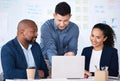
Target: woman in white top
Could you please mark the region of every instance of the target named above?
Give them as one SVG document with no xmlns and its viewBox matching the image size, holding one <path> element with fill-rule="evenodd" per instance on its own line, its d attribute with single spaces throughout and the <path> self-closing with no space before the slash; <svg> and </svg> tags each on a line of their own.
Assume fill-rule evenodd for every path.
<svg viewBox="0 0 120 81">
<path fill-rule="evenodd" d="M 102 70 L 105 66 L 109 73 L 109 76 L 118 76 L 119 72 L 118 54 L 117 50 L 118 49 L 114 48 L 114 44 L 115 34 L 113 30 L 109 25 L 101 23 L 97 23 L 99 24 L 94 25 L 93 30 L 92 28 L 90 39 L 92 46 L 86 47 L 83 49 L 82 54 L 83 55 L 85 56 L 85 78 L 89 77 L 90 76 L 94 76 L 94 71 L 95 73 L 96 68 Z"/>
</svg>

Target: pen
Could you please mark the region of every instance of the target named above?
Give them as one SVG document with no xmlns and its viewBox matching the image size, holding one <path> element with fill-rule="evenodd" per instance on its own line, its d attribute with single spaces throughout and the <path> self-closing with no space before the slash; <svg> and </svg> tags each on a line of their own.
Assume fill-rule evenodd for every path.
<svg viewBox="0 0 120 81">
<path fill-rule="evenodd" d="M 98 70 L 97 66 L 95 65 L 96 70 Z"/>
</svg>

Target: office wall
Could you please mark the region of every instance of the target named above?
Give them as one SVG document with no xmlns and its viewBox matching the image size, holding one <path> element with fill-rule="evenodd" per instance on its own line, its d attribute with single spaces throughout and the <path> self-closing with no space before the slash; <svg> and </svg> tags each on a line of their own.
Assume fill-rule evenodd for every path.
<svg viewBox="0 0 120 81">
<path fill-rule="evenodd" d="M 79 38 L 78 51 L 78 55 L 80 55 L 83 48 L 84 47 L 91 45 L 89 39 L 90 34 L 92 26 L 95 24 L 99 22 L 106 23 L 110 25 L 115 31 L 117 38 L 116 42 L 115 43 L 115 47 L 118 49 L 119 55 L 120 58 L 120 35 L 119 31 L 120 31 L 120 10 L 120 0 L 63 0 L 70 4 L 72 9 L 72 16 L 71 21 L 73 21 L 77 24 L 78 24 L 80 32 Z M 22 19 L 26 19 L 25 18 L 34 20 L 37 24 L 39 29 L 40 30 L 40 26 L 48 19 L 51 18 L 53 18 L 54 8 L 57 3 L 61 1 L 62 0 L 0 0 L 0 49 L 4 43 L 5 44 L 8 40 L 9 40 L 15 37 L 16 35 L 16 30 L 18 22 Z M 40 31 L 39 32 L 38 30 L 39 34 L 37 40 L 39 43 L 40 41 Z M 120 59 L 119 59 L 119 63 L 120 61 Z M 2 70 L 1 68 L 0 72 Z"/>
</svg>

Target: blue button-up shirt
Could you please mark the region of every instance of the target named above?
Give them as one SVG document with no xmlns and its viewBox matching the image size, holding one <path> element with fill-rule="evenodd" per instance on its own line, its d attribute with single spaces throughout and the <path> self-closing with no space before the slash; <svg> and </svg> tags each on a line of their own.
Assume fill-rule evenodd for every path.
<svg viewBox="0 0 120 81">
<path fill-rule="evenodd" d="M 59 30 L 54 21 L 54 19 L 52 19 L 47 21 L 42 25 L 41 30 L 41 41 L 40 45 L 42 49 L 42 53 L 49 59 L 51 65 L 52 56 L 55 55 L 63 55 L 67 52 L 75 52 L 73 53 L 77 54 L 78 38 L 79 34 L 79 29 L 77 25 L 72 22 L 69 22 L 68 26 L 63 30 L 61 30 L 63 31 Z"/>
</svg>

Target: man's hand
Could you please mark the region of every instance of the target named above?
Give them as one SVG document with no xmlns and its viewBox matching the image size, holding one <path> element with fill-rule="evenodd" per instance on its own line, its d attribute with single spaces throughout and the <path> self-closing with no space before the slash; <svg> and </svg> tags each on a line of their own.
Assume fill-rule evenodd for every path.
<svg viewBox="0 0 120 81">
<path fill-rule="evenodd" d="M 75 56 L 74 52 L 68 52 L 63 55 L 65 56 Z"/>
<path fill-rule="evenodd" d="M 44 78 L 45 76 L 44 75 L 44 71 L 42 70 L 38 70 L 38 74 L 40 78 Z"/>
</svg>

